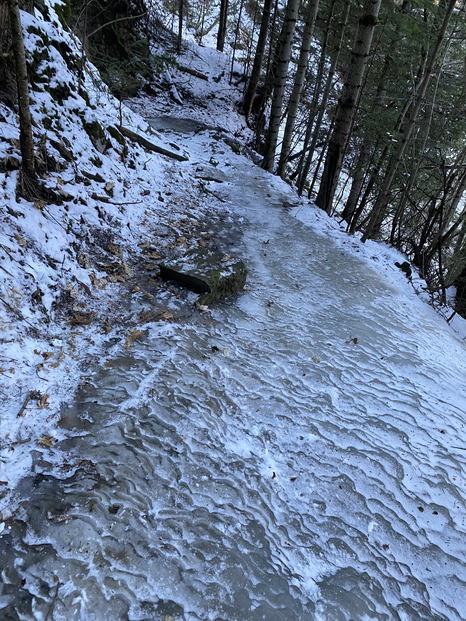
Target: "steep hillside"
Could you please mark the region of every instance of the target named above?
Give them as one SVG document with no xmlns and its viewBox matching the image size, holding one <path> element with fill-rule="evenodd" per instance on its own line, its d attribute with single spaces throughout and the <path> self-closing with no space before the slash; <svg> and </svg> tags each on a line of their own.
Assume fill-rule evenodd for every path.
<svg viewBox="0 0 466 621">
<path fill-rule="evenodd" d="M 119 133 L 119 124 L 178 156 L 185 156 L 177 146 L 165 144 L 162 136 L 151 130 L 147 122 L 112 97 L 93 66 L 83 59 L 80 42 L 64 30 L 51 2 L 47 2 L 43 13 L 36 10 L 35 16 L 21 12 L 31 76 L 31 97 L 36 155 L 43 183 L 57 198 L 52 204 L 44 201 L 29 202 L 18 196 L 20 157 L 18 117 L 16 111 L 0 103 L 0 175 L 2 190 L 0 220 L 0 391 L 3 412 L 0 418 L 1 487 L 4 503 L 17 478 L 31 465 L 31 450 L 38 444 L 53 445 L 59 434 L 54 424 L 62 401 L 70 399 L 78 386 L 87 380 L 88 364 L 99 358 L 102 365 L 109 347 L 128 346 L 139 335 L 144 323 L 158 317 L 163 321 L 170 320 L 176 300 L 182 293 L 157 280 L 158 260 L 183 248 L 209 243 L 209 227 L 225 214 L 218 201 L 205 193 L 199 183 L 183 177 L 174 158 L 162 156 Z M 137 312 L 132 310 L 131 301 L 138 301 Z"/>
</svg>

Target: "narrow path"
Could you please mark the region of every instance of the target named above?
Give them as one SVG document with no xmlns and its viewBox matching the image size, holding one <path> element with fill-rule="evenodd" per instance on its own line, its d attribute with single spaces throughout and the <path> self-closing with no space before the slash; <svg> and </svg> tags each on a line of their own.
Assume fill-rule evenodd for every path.
<svg viewBox="0 0 466 621">
<path fill-rule="evenodd" d="M 293 198 L 287 187 L 237 155 L 218 166 L 226 180 L 217 190 L 243 222 L 244 234 L 231 251 L 243 256 L 249 268 L 248 290 L 207 313 L 168 325 L 153 324 L 147 338 L 97 372 L 72 408 L 63 413 L 63 425 L 75 427 L 75 437 L 61 444 L 65 464 L 59 476 L 42 475 L 44 455 L 37 454 L 37 475 L 23 482 L 24 524 L 0 541 L 3 619 L 104 619 L 268 621 L 363 619 L 466 619 L 465 470 L 466 452 L 452 447 L 465 438 L 465 393 L 456 393 L 465 376 L 464 347 L 427 309 L 412 308 L 408 299 L 356 257 L 346 253 L 292 217 L 282 204 Z M 205 146 L 205 161 L 181 164 L 187 174 L 210 159 L 207 134 L 190 138 Z M 81 459 L 79 467 L 66 468 L 70 456 Z"/>
</svg>

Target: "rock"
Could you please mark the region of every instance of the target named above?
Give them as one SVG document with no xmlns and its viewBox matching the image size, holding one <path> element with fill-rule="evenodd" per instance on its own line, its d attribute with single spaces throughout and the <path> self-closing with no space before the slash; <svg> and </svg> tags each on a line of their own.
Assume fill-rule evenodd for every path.
<svg viewBox="0 0 466 621">
<path fill-rule="evenodd" d="M 198 301 L 203 305 L 212 303 L 220 298 L 228 296 L 243 289 L 246 281 L 247 271 L 243 261 L 218 253 L 213 253 L 201 247 L 189 251 L 185 254 L 173 260 L 160 263 L 160 276 L 167 280 L 173 280 L 194 291 L 202 294 Z"/>
</svg>

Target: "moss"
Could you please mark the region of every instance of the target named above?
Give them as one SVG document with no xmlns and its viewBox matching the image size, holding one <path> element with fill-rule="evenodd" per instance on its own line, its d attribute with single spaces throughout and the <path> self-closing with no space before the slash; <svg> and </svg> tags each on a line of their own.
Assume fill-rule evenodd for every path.
<svg viewBox="0 0 466 621">
<path fill-rule="evenodd" d="M 71 16 L 71 0 L 63 0 L 62 4 L 56 4 L 54 8 L 56 12 L 63 27 L 67 28 L 69 24 Z"/>
<path fill-rule="evenodd" d="M 125 146 L 125 140 L 121 133 L 120 133 L 116 127 L 112 126 L 107 126 L 107 130 L 109 133 L 120 145 Z"/>
<path fill-rule="evenodd" d="M 91 141 L 93 145 L 100 153 L 104 153 L 109 146 L 111 146 L 105 132 L 100 124 L 97 120 L 93 120 L 95 121 L 89 122 L 83 121 L 83 126 Z"/>
<path fill-rule="evenodd" d="M 60 84 L 55 87 L 46 86 L 45 88 L 50 94 L 53 100 L 57 102 L 60 105 L 71 96 L 71 90 L 70 85 L 66 84 Z"/>
<path fill-rule="evenodd" d="M 69 70 L 72 72 L 78 73 L 81 69 L 82 65 L 82 60 L 80 56 L 75 55 L 70 47 L 66 42 L 62 41 L 53 40 L 52 44 L 56 49 L 64 60 Z"/>
<path fill-rule="evenodd" d="M 99 168 L 102 167 L 103 163 L 102 159 L 96 156 L 97 157 L 93 157 L 89 158 L 89 161 L 95 166 Z"/>
<path fill-rule="evenodd" d="M 221 298 L 229 296 L 243 289 L 247 276 L 247 271 L 244 262 L 230 258 L 226 259 L 219 253 L 211 253 L 203 248 L 197 248 L 187 252 L 184 256 L 160 264 L 160 274 L 162 278 L 175 280 L 187 287 L 203 295 L 198 300 L 202 304 L 209 304 Z"/>
<path fill-rule="evenodd" d="M 83 98 L 86 103 L 87 107 L 91 107 L 90 100 L 88 95 L 87 92 L 81 88 L 78 90 L 78 94 Z"/>
</svg>

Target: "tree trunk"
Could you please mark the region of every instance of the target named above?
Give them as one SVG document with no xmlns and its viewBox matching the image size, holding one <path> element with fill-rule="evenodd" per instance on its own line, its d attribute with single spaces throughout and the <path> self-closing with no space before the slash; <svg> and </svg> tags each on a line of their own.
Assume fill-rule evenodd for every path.
<svg viewBox="0 0 466 621">
<path fill-rule="evenodd" d="M 234 65 L 237 46 L 239 36 L 241 21 L 242 13 L 244 4 L 244 0 L 241 0 L 240 5 L 238 19 L 235 31 L 235 35 L 232 54 L 231 66 L 229 82 L 230 86 L 232 83 L 233 76 L 234 70 Z"/>
<path fill-rule="evenodd" d="M 11 30 L 8 5 L 7 0 L 0 0 L 0 92 L 0 100 L 11 106 L 17 99 L 15 64 L 12 49 L 12 43 Z"/>
<path fill-rule="evenodd" d="M 316 202 L 317 206 L 330 213 L 346 150 L 358 108 L 360 98 L 362 91 L 364 75 L 380 8 L 381 0 L 366 0 L 359 23 L 351 55 L 350 63 L 339 103 L 337 108 L 335 128 L 331 137 L 327 156 Z"/>
<path fill-rule="evenodd" d="M 250 115 L 255 95 L 258 87 L 262 65 L 264 57 L 268 31 L 270 20 L 272 4 L 273 0 L 264 0 L 264 5 L 259 35 L 251 75 L 246 92 L 244 96 L 243 107 L 246 118 L 247 120 Z"/>
<path fill-rule="evenodd" d="M 182 30 L 183 26 L 184 8 L 184 0 L 179 0 L 178 17 L 178 29 L 177 46 L 177 50 L 179 54 L 181 52 L 182 42 Z"/>
<path fill-rule="evenodd" d="M 287 162 L 290 154 L 292 138 L 297 116 L 298 108 L 301 98 L 310 53 L 311 43 L 316 18 L 319 5 L 319 0 L 308 0 L 305 15 L 305 24 L 298 63 L 288 109 L 288 113 L 278 168 L 278 175 L 284 178 Z"/>
<path fill-rule="evenodd" d="M 393 180 L 404 155 L 405 151 L 414 129 L 418 114 L 423 103 L 425 94 L 432 75 L 437 57 L 444 39 L 445 35 L 451 16 L 456 5 L 456 0 L 449 0 L 449 2 L 442 25 L 433 50 L 425 69 L 423 78 L 417 90 L 413 95 L 414 99 L 409 119 L 399 146 L 392 160 L 383 184 L 373 209 L 371 215 L 368 225 L 362 237 L 363 242 L 370 238 L 378 223 L 382 221 L 389 199 L 389 194 Z"/>
<path fill-rule="evenodd" d="M 278 60 L 275 75 L 272 101 L 272 105 L 266 141 L 265 154 L 262 166 L 265 170 L 272 172 L 274 167 L 274 162 L 281 120 L 282 108 L 289 65 L 291 58 L 291 52 L 299 6 L 299 0 L 288 0 L 285 11 L 285 15 L 278 46 Z"/>
<path fill-rule="evenodd" d="M 22 28 L 18 0 L 8 0 L 11 27 L 12 43 L 15 58 L 19 113 L 20 129 L 20 143 L 22 159 L 22 170 L 26 177 L 32 181 L 36 181 L 36 176 L 32 124 L 29 103 L 29 96 L 28 79 Z"/>
<path fill-rule="evenodd" d="M 303 191 L 313 158 L 319 134 L 330 94 L 335 73 L 341 50 L 348 21 L 350 8 L 349 1 L 345 6 L 340 26 L 339 34 L 335 48 L 332 62 L 328 74 L 319 108 L 318 116 L 314 126 L 311 143 L 306 157 L 303 153 L 303 158 L 299 165 L 301 169 L 298 178 L 298 192 L 300 196 Z M 308 134 L 305 139 L 306 148 L 311 136 L 312 124 L 310 121 Z"/>
<path fill-rule="evenodd" d="M 229 0 L 221 0 L 220 7 L 220 12 L 219 27 L 217 37 L 217 51 L 224 52 L 224 47 L 226 35 L 227 18 L 228 12 L 228 8 Z"/>
</svg>

